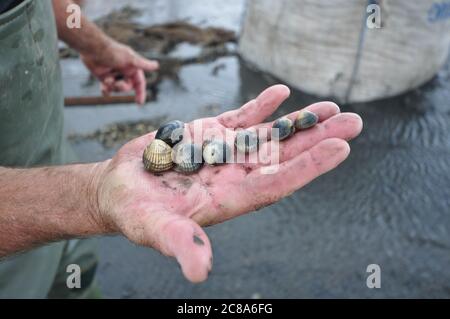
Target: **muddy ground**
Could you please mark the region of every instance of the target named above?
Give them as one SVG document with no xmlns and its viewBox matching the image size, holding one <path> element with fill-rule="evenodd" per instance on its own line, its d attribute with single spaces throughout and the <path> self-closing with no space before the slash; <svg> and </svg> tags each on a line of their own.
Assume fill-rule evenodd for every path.
<svg viewBox="0 0 450 319">
<path fill-rule="evenodd" d="M 342 166 L 277 204 L 233 221 L 207 229 L 214 247 L 214 268 L 208 281 L 200 285 L 189 284 L 183 278 L 176 263 L 151 250 L 138 247 L 119 237 L 97 239 L 101 259 L 98 280 L 106 297 L 125 298 L 233 298 L 424 297 L 450 297 L 450 129 L 450 64 L 447 65 L 432 82 L 421 88 L 397 98 L 370 103 L 342 106 L 343 110 L 358 112 L 365 120 L 365 129 L 361 137 L 352 143 L 352 155 Z M 165 119 L 192 120 L 199 117 L 216 115 L 238 106 L 255 96 L 266 87 L 279 81 L 248 67 L 235 55 L 182 66 L 178 69 L 177 80 L 167 77 L 158 82 L 158 97 L 141 109 L 131 105 L 108 106 L 100 108 L 73 108 L 66 110 L 66 135 L 89 138 L 71 140 L 74 148 L 82 161 L 102 160 L 112 156 L 118 147 L 132 134 L 140 134 L 139 122 L 146 123 L 149 129 Z M 230 30 L 238 34 L 244 8 L 242 0 L 217 1 L 137 0 L 128 2 L 143 13 L 135 21 L 141 25 L 160 25 L 170 22 L 183 21 L 202 28 L 214 27 Z M 63 64 L 66 95 L 98 95 L 98 84 L 87 85 L 88 74 L 77 59 L 64 59 Z M 124 1 L 92 1 L 87 2 L 86 13 L 95 20 L 123 6 Z M 276 116 L 292 111 L 320 99 L 296 91 Z M 188 58 L 200 55 L 203 49 L 199 44 L 179 43 L 168 53 L 169 57 Z M 374 291 L 366 287 L 366 266 L 373 263 L 380 264 L 382 272 L 382 288 Z M 104 137 L 118 131 L 122 132 L 117 140 L 104 142 Z"/>
</svg>

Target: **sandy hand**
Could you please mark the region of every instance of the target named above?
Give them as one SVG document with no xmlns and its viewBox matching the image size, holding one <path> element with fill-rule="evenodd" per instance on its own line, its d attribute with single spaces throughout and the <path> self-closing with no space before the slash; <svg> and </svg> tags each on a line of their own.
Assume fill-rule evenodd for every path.
<svg viewBox="0 0 450 319">
<path fill-rule="evenodd" d="M 98 188 L 98 217 L 106 232 L 120 232 L 135 243 L 156 249 L 168 256 L 176 257 L 186 278 L 193 282 L 205 281 L 212 266 L 212 253 L 211 244 L 202 227 L 217 224 L 274 203 L 299 189 L 321 175 L 333 169 L 346 159 L 350 151 L 347 141 L 357 137 L 362 129 L 362 120 L 358 115 L 350 113 L 340 113 L 338 106 L 330 102 L 321 102 L 305 108 L 318 115 L 320 123 L 312 129 L 301 131 L 280 144 L 280 164 L 276 174 L 264 175 L 265 166 L 260 164 L 228 164 L 214 167 L 206 166 L 197 174 L 186 176 L 173 172 L 167 172 L 158 177 L 143 170 L 142 157 L 143 150 L 154 138 L 155 132 L 136 139 L 124 146 L 112 160 L 104 163 L 97 178 Z M 277 85 L 266 90 L 262 94 L 239 109 L 225 113 L 217 117 L 199 120 L 205 128 L 214 128 L 221 131 L 255 127 L 270 127 L 271 123 L 263 123 L 288 97 L 290 93 L 288 87 Z M 187 129 L 192 130 L 194 125 L 190 122 Z M 294 119 L 296 112 L 287 116 Z M 270 147 L 270 142 L 260 148 Z"/>
</svg>

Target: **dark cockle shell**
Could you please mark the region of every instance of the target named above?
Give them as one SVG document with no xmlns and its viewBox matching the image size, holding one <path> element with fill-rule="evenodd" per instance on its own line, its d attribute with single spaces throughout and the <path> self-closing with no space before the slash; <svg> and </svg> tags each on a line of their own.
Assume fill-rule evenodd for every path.
<svg viewBox="0 0 450 319">
<path fill-rule="evenodd" d="M 145 169 L 149 171 L 154 173 L 158 173 L 170 170 L 173 166 L 172 155 L 172 148 L 168 144 L 161 140 L 155 139 L 145 150 L 143 156 L 143 161 Z"/>
<path fill-rule="evenodd" d="M 293 121 L 286 117 L 283 117 L 274 122 L 272 132 L 272 139 L 281 141 L 293 135 L 295 131 L 295 129 Z"/>
<path fill-rule="evenodd" d="M 237 132 L 235 141 L 235 145 L 237 149 L 240 153 L 252 153 L 258 150 L 259 142 L 259 138 L 257 133 L 252 131 L 246 130 L 242 130 Z"/>
<path fill-rule="evenodd" d="M 226 142 L 222 141 L 215 140 L 213 141 L 209 141 L 204 143 L 203 148 L 203 158 L 206 163 L 210 165 L 217 165 L 227 163 L 231 157 L 231 153 L 232 151 L 230 147 Z"/>
<path fill-rule="evenodd" d="M 300 112 L 295 121 L 295 128 L 298 130 L 304 130 L 310 128 L 314 126 L 318 123 L 319 119 L 319 118 L 316 114 L 309 111 L 303 111 L 301 112 Z"/>
<path fill-rule="evenodd" d="M 167 144 L 172 147 L 178 143 L 182 141 L 184 132 L 184 126 L 185 126 L 183 122 L 176 120 L 177 121 L 172 121 L 165 124 L 159 128 L 156 134 L 155 138 L 163 141 Z"/>
<path fill-rule="evenodd" d="M 175 171 L 185 174 L 191 174 L 197 172 L 203 165 L 202 147 L 191 143 L 187 143 L 185 144 L 178 144 L 173 150 L 173 160 L 175 164 Z"/>
</svg>

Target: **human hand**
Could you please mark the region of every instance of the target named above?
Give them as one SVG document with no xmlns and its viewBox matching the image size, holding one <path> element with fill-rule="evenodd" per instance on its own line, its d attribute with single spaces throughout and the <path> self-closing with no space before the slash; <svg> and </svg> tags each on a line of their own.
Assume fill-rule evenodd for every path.
<svg viewBox="0 0 450 319">
<path fill-rule="evenodd" d="M 145 103 L 147 94 L 146 85 L 146 80 L 144 71 L 151 72 L 158 70 L 159 66 L 158 62 L 145 59 L 129 47 L 109 39 L 106 46 L 89 53 L 81 54 L 81 58 L 87 67 L 102 83 L 102 94 L 107 95 L 113 92 L 128 92 L 134 90 L 136 94 L 136 103 L 143 105 Z"/>
<path fill-rule="evenodd" d="M 287 140 L 280 142 L 278 171 L 274 174 L 263 174 L 264 164 L 227 164 L 220 166 L 205 166 L 197 174 L 186 176 L 172 171 L 156 176 L 144 170 L 142 160 L 143 151 L 154 138 L 154 132 L 134 140 L 123 147 L 113 159 L 102 164 L 102 168 L 96 179 L 97 201 L 97 218 L 104 227 L 104 232 L 121 233 L 137 244 L 157 249 L 165 255 L 175 257 L 179 263 L 186 278 L 193 282 L 205 281 L 212 266 L 212 251 L 210 242 L 202 227 L 217 224 L 274 203 L 304 186 L 317 177 L 333 169 L 348 157 L 350 150 L 347 141 L 357 137 L 362 129 L 362 120 L 358 115 L 350 113 L 342 113 L 334 103 L 322 102 L 310 106 L 305 109 L 318 114 L 320 123 L 311 129 L 298 132 Z M 229 131 L 234 132 L 235 128 L 264 127 L 271 127 L 270 123 L 261 123 L 271 115 L 290 94 L 289 89 L 281 84 L 265 90 L 262 94 L 239 109 L 225 113 L 217 117 L 199 120 L 204 128 L 213 128 L 222 132 Z M 260 146 L 260 151 L 270 146 L 270 142 Z M 194 123 L 189 123 L 186 130 L 192 131 Z M 287 116 L 294 119 L 296 112 Z"/>
</svg>

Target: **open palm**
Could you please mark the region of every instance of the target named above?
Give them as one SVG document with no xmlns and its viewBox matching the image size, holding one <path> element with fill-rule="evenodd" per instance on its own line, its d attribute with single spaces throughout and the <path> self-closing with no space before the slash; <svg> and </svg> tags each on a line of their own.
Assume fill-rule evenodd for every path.
<svg viewBox="0 0 450 319">
<path fill-rule="evenodd" d="M 309 130 L 299 132 L 289 139 L 280 143 L 279 152 L 279 165 L 275 174 L 265 174 L 267 166 L 259 164 L 228 164 L 220 166 L 205 166 L 196 174 L 187 176 L 171 171 L 157 176 L 145 171 L 142 162 L 142 152 L 154 138 L 154 132 L 134 140 L 123 147 L 113 159 L 105 164 L 98 192 L 99 211 L 110 232 L 121 232 L 135 243 L 157 249 L 166 255 L 175 257 L 181 265 L 184 274 L 191 282 L 200 282 L 206 279 L 212 266 L 212 251 L 210 242 L 202 227 L 216 224 L 274 203 L 297 190 L 322 174 L 331 170 L 347 158 L 350 150 L 347 141 L 355 137 L 361 132 L 362 122 L 358 114 L 342 113 L 334 103 L 322 102 L 305 108 L 319 116 L 320 122 L 317 126 Z M 263 123 L 281 104 L 289 95 L 289 88 L 278 84 L 266 90 L 262 94 L 239 109 L 225 113 L 217 117 L 199 120 L 204 129 L 212 128 L 223 133 L 227 130 L 234 131 L 239 128 L 270 128 L 272 123 Z M 260 153 L 272 146 L 269 142 L 260 146 Z M 186 129 L 193 131 L 193 123 L 189 123 Z M 294 119 L 296 112 L 287 116 Z"/>
</svg>

